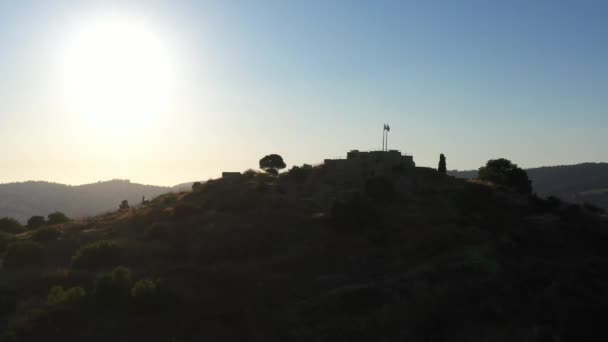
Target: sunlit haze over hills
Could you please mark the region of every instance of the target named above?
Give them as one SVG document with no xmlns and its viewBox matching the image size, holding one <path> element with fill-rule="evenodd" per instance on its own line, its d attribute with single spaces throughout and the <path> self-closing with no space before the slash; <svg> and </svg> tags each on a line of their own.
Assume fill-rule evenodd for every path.
<svg viewBox="0 0 608 342">
<path fill-rule="evenodd" d="M 158 1 L 57 1 L 2 1 L 0 9 L 0 183 L 35 179 L 76 184 L 119 178 L 147 184 L 168 185 L 216 177 L 223 172 L 257 168 L 260 157 L 273 152 L 282 155 L 288 166 L 321 162 L 325 158 L 343 157 L 351 149 L 381 149 L 382 124 L 390 123 L 389 147 L 413 155 L 417 165 L 436 167 L 440 152 L 446 154 L 449 169 L 476 169 L 492 157 L 507 157 L 523 167 L 608 161 L 608 66 L 608 3 L 603 1 Z"/>
</svg>

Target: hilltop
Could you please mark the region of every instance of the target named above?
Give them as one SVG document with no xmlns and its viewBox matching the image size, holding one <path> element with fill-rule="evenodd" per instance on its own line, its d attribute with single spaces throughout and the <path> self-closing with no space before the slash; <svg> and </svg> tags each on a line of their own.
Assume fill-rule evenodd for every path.
<svg viewBox="0 0 608 342">
<path fill-rule="evenodd" d="M 533 187 L 535 192 L 542 196 L 556 196 L 568 201 L 579 203 L 587 202 L 608 209 L 608 163 L 581 163 L 583 164 L 550 166 L 526 169 L 529 177 L 532 181 Z M 473 178 L 477 176 L 477 170 L 470 170 L 468 171 L 450 171 L 451 175 L 462 178 Z"/>
<path fill-rule="evenodd" d="M 182 190 L 186 184 L 173 187 L 165 187 L 139 184 L 124 180 L 113 180 L 74 186 L 62 184 L 38 181 L 15 183 L 0 184 L 0 217 L 13 217 L 24 223 L 33 215 L 44 215 L 56 211 L 61 211 L 71 217 L 82 217 L 95 215 L 116 209 L 122 200 L 128 200 L 131 204 L 140 203 L 143 195 L 149 199 L 168 192 Z"/>
<path fill-rule="evenodd" d="M 396 169 L 382 176 L 353 178 L 345 181 L 323 166 L 295 168 L 277 177 L 253 172 L 196 185 L 192 191 L 161 195 L 142 207 L 115 211 L 101 216 L 50 227 L 57 234 L 24 233 L 16 238 L 19 242 L 39 241 L 17 257 L 7 252 L 0 276 L 1 318 L 8 328 L 3 338 L 21 341 L 59 340 L 66 341 L 203 341 L 557 341 L 568 342 L 608 336 L 600 321 L 608 312 L 608 251 L 608 224 L 606 217 L 576 205 L 555 202 L 441 174 L 428 168 Z M 66 295 L 48 290 L 55 286 L 83 288 Z M 117 269 L 112 276 L 99 276 L 121 264 L 131 270 Z M 130 283 L 148 278 L 130 291 Z"/>
</svg>

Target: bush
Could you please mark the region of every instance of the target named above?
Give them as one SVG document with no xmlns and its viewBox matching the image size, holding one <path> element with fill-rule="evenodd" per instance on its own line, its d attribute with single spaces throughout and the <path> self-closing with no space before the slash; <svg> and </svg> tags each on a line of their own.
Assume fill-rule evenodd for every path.
<svg viewBox="0 0 608 342">
<path fill-rule="evenodd" d="M 196 191 L 200 189 L 201 189 L 202 185 L 202 183 L 200 182 L 194 182 L 192 185 L 192 191 Z"/>
<path fill-rule="evenodd" d="M 199 211 L 199 208 L 196 207 L 192 205 L 186 204 L 179 204 L 174 208 L 173 217 L 177 219 L 181 219 L 189 217 L 196 215 Z"/>
<path fill-rule="evenodd" d="M 130 208 L 129 204 L 127 200 L 123 200 L 119 206 L 120 211 L 121 210 L 125 210 Z"/>
<path fill-rule="evenodd" d="M 0 232 L 0 254 L 4 252 L 10 243 L 14 242 L 15 241 L 15 237 L 13 234 L 2 232 Z"/>
<path fill-rule="evenodd" d="M 81 246 L 72 258 L 72 266 L 76 268 L 83 268 L 96 269 L 113 264 L 117 261 L 119 255 L 120 249 L 114 242 L 106 240 L 102 240 Z"/>
<path fill-rule="evenodd" d="M 127 303 L 131 292 L 131 279 L 132 277 L 131 272 L 128 268 L 121 266 L 117 267 L 111 272 L 102 273 L 97 276 L 94 286 L 94 296 L 97 303 L 102 306 L 123 305 Z"/>
<path fill-rule="evenodd" d="M 50 241 L 55 240 L 61 236 L 61 231 L 58 229 L 54 227 L 43 227 L 37 229 L 32 233 L 31 238 L 32 240 L 40 242 Z"/>
<path fill-rule="evenodd" d="M 47 298 L 47 304 L 52 307 L 59 307 L 64 308 L 73 307 L 83 302 L 86 296 L 85 290 L 81 287 L 73 287 L 69 289 L 64 291 L 63 287 L 59 286 L 55 286 L 50 289 L 49 294 Z"/>
<path fill-rule="evenodd" d="M 14 242 L 9 245 L 3 259 L 3 267 L 11 269 L 22 267 L 37 266 L 42 266 L 44 259 L 44 252 L 42 246 L 38 243 L 32 241 L 24 240 Z"/>
<path fill-rule="evenodd" d="M 243 174 L 246 178 L 254 178 L 257 174 L 258 173 L 254 170 L 252 169 L 248 169 L 244 171 Z"/>
<path fill-rule="evenodd" d="M 2 232 L 14 234 L 19 233 L 23 231 L 23 228 L 21 224 L 16 220 L 12 218 L 8 217 L 3 217 L 5 218 L 0 218 L 0 232 Z"/>
<path fill-rule="evenodd" d="M 606 210 L 595 205 L 587 202 L 585 202 L 584 204 L 583 202 L 583 207 L 587 210 L 593 213 L 600 214 L 605 214 L 606 212 Z"/>
<path fill-rule="evenodd" d="M 392 181 L 385 177 L 378 176 L 371 178 L 366 181 L 365 188 L 366 194 L 371 198 L 378 200 L 390 200 L 394 197 L 395 191 Z"/>
<path fill-rule="evenodd" d="M 65 223 L 70 221 L 70 220 L 66 215 L 62 213 L 57 211 L 48 215 L 48 224 L 51 225 Z"/>
<path fill-rule="evenodd" d="M 335 226 L 340 229 L 351 230 L 357 230 L 374 223 L 378 219 L 379 215 L 373 206 L 364 198 L 361 195 L 357 194 L 351 198 L 346 200 L 337 200 L 333 205 L 331 209 L 331 218 Z"/>
<path fill-rule="evenodd" d="M 31 229 L 35 229 L 40 227 L 46 224 L 46 221 L 44 217 L 42 216 L 33 216 L 28 220 L 27 224 L 27 228 Z"/>
<path fill-rule="evenodd" d="M 144 237 L 147 239 L 153 240 L 158 239 L 164 239 L 168 237 L 169 235 L 170 229 L 166 224 L 158 223 L 154 223 L 146 229 Z"/>
<path fill-rule="evenodd" d="M 311 175 L 313 168 L 312 166 L 308 164 L 304 164 L 302 167 L 294 166 L 288 171 L 288 174 L 298 181 L 302 181 L 306 179 Z"/>
<path fill-rule="evenodd" d="M 149 279 L 142 279 L 137 281 L 131 290 L 131 296 L 132 296 L 134 305 L 139 308 L 145 309 L 149 308 L 157 303 L 159 295 L 158 286 L 157 282 Z"/>
</svg>

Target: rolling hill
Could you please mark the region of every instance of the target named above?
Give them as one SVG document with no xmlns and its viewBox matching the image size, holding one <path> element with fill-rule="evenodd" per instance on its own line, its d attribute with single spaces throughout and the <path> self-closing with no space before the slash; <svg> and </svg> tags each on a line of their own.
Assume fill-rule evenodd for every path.
<svg viewBox="0 0 608 342">
<path fill-rule="evenodd" d="M 608 255 L 608 219 L 580 206 L 554 202 L 440 174 L 429 168 L 395 169 L 387 176 L 345 180 L 322 167 L 295 169 L 278 177 L 251 173 L 237 178 L 212 180 L 191 191 L 162 195 L 145 205 L 23 233 L 4 246 L 3 265 L 0 271 L 0 326 L 7 327 L 0 337 L 12 341 L 60 340 L 65 341 L 409 341 L 560 341 L 605 340 L 608 336 L 602 320 L 608 313 Z"/>
<path fill-rule="evenodd" d="M 528 175 L 531 180 L 535 192 L 542 196 L 554 195 L 568 201 L 580 203 L 587 202 L 608 209 L 608 163 L 581 163 L 583 164 L 552 166 L 526 169 Z M 450 171 L 449 174 L 462 178 L 473 178 L 477 176 L 477 171 L 471 170 L 469 171 Z"/>
<path fill-rule="evenodd" d="M 54 183 L 29 181 L 31 182 L 0 184 L 0 217 L 13 217 L 24 223 L 32 216 L 37 215 L 43 216 L 55 211 L 60 211 L 71 217 L 81 217 L 94 215 L 116 209 L 121 201 L 126 199 L 132 204 L 140 204 L 143 196 L 149 199 L 164 193 L 175 190 L 174 188 L 138 184 L 125 180 L 112 180 L 83 185 L 73 186 Z"/>
</svg>

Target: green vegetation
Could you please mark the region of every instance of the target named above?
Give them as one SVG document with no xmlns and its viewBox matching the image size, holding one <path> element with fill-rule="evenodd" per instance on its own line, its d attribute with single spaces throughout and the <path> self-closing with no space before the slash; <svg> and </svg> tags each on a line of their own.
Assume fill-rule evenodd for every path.
<svg viewBox="0 0 608 342">
<path fill-rule="evenodd" d="M 7 269 L 13 269 L 40 266 L 44 263 L 44 251 L 42 246 L 36 242 L 25 240 L 20 240 L 9 244 L 3 258 L 3 267 Z"/>
<path fill-rule="evenodd" d="M 55 286 L 50 289 L 47 299 L 47 304 L 52 307 L 65 308 L 71 308 L 77 306 L 83 302 L 86 296 L 86 291 L 81 287 L 73 287 L 65 290 L 60 286 Z"/>
<path fill-rule="evenodd" d="M 35 229 L 32 233 L 30 238 L 35 241 L 41 242 L 50 241 L 58 239 L 61 235 L 61 232 L 58 228 L 54 227 L 40 227 L 42 228 Z"/>
<path fill-rule="evenodd" d="M 478 172 L 481 180 L 489 181 L 495 184 L 510 188 L 522 193 L 532 193 L 532 185 L 525 170 L 520 168 L 509 160 L 501 158 L 502 159 L 490 160 L 488 161 L 485 166 L 481 167 Z"/>
<path fill-rule="evenodd" d="M 98 269 L 104 267 L 113 265 L 119 258 L 120 249 L 116 243 L 106 240 L 102 240 L 81 246 L 72 258 L 72 266 L 75 268 Z"/>
<path fill-rule="evenodd" d="M 6 234 L 6 245 L 34 244 L 37 248 L 18 248 L 22 253 L 5 253 L 5 263 L 20 264 L 3 270 L 0 285 L 0 317 L 6 328 L 5 335 L 17 341 L 59 340 L 63 341 L 141 339 L 156 341 L 181 340 L 264 341 L 492 341 L 539 341 L 539 326 L 565 341 L 590 340 L 591 333 L 605 340 L 600 322 L 608 302 L 606 235 L 608 219 L 588 207 L 516 191 L 506 191 L 489 183 L 445 177 L 432 168 L 406 168 L 365 177 L 364 173 L 340 174 L 322 166 L 301 166 L 277 177 L 258 172 L 229 181 L 212 179 L 193 191 L 162 195 L 146 205 L 53 227 L 62 234 L 58 240 L 41 239 L 43 246 L 31 241 L 47 227 L 17 235 Z M 29 254 L 39 257 L 26 263 Z"/>
<path fill-rule="evenodd" d="M 27 222 L 27 227 L 30 229 L 35 229 L 40 227 L 46 224 L 46 221 L 44 217 L 42 216 L 32 216 Z"/>
<path fill-rule="evenodd" d="M 128 209 L 130 208 L 129 204 L 127 200 L 123 200 L 119 206 L 119 209 L 122 210 Z"/>
<path fill-rule="evenodd" d="M 2 232 L 14 234 L 19 233 L 23 231 L 23 228 L 21 224 L 16 220 L 12 218 L 6 217 L 2 218 L 0 218 L 0 232 Z"/>
<path fill-rule="evenodd" d="M 55 212 L 48 215 L 48 222 L 46 222 L 50 225 L 60 224 L 65 223 L 70 221 L 70 219 L 64 214 L 60 212 Z"/>
<path fill-rule="evenodd" d="M 5 252 L 5 251 L 9 244 L 15 241 L 15 237 L 13 234 L 2 232 L 0 232 L 0 255 Z"/>
<path fill-rule="evenodd" d="M 270 154 L 260 159 L 259 163 L 259 167 L 263 170 L 269 174 L 274 175 L 278 174 L 279 170 L 284 169 L 286 165 L 281 156 L 276 154 Z"/>
</svg>

